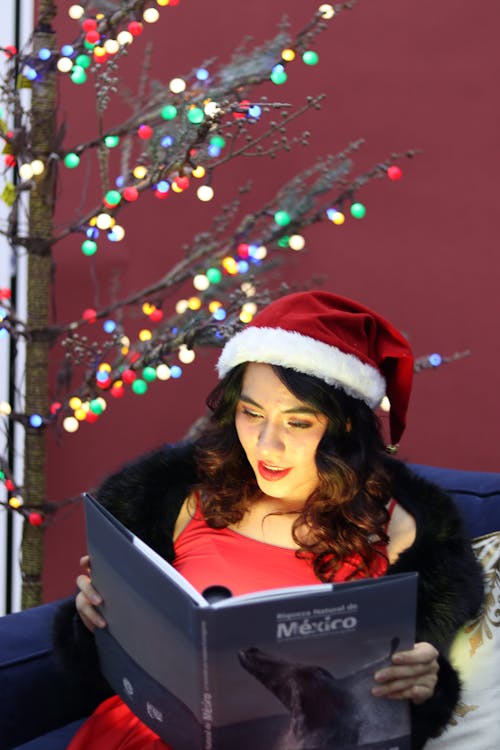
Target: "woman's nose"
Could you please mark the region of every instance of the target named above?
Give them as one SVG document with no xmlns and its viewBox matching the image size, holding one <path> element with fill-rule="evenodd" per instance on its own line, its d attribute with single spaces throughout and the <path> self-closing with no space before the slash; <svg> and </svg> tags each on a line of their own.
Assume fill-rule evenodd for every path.
<svg viewBox="0 0 500 750">
<path fill-rule="evenodd" d="M 259 433 L 258 444 L 259 448 L 264 452 L 270 453 L 274 453 L 283 449 L 284 445 L 279 427 L 268 422 L 263 424 Z"/>
</svg>

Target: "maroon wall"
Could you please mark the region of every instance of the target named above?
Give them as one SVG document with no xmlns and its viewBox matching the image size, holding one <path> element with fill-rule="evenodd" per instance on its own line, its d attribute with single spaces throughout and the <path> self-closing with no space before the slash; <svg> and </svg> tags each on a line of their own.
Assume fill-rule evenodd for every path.
<svg viewBox="0 0 500 750">
<path fill-rule="evenodd" d="M 361 195 L 369 211 L 363 222 L 349 221 L 340 229 L 324 222 L 307 234 L 307 252 L 294 257 L 285 274 L 291 281 L 323 276 L 325 287 L 375 307 L 409 336 L 417 355 L 472 350 L 469 358 L 417 375 L 407 432 L 401 447 L 402 456 L 417 462 L 493 471 L 499 470 L 497 374 L 500 364 L 497 291 L 500 260 L 493 233 L 497 212 L 498 99 L 493 95 L 498 81 L 497 33 L 500 10 L 495 0 L 484 0 L 473 14 L 468 3 L 451 0 L 361 0 L 353 11 L 341 13 L 318 40 L 320 64 L 313 69 L 295 61 L 287 86 L 267 91 L 276 100 L 302 103 L 307 95 L 324 92 L 328 96 L 321 111 L 307 113 L 300 126 L 312 132 L 311 145 L 274 160 L 232 162 L 216 175 L 217 204 L 202 205 L 191 196 L 175 196 L 161 203 L 146 199 L 123 216 L 128 238 L 120 247 L 105 245 L 92 262 L 82 257 L 76 237 L 61 244 L 57 252 L 57 307 L 60 320 L 78 319 L 82 310 L 97 300 L 91 278 L 98 279 L 98 300 L 107 301 L 109 277 L 119 268 L 123 289 L 134 289 L 156 279 L 180 256 L 182 247 L 248 176 L 254 177 L 256 203 L 272 196 L 274 188 L 319 155 L 339 150 L 356 137 L 367 139 L 357 161 L 360 170 L 397 151 L 420 147 L 423 154 L 405 166 L 402 182 L 375 181 Z M 204 396 L 214 381 L 214 353 L 202 352 L 180 381 L 154 385 L 146 398 L 128 396 L 112 404 L 97 425 L 84 425 L 76 435 L 50 440 L 48 494 L 57 500 L 80 493 L 125 460 L 164 441 L 178 439 L 203 409 Z M 145 42 L 154 40 L 153 74 L 166 81 L 217 54 L 224 62 L 244 35 L 253 34 L 257 42 L 268 39 L 284 12 L 290 17 L 293 29 L 300 29 L 313 13 L 317 3 L 292 1 L 286 3 L 183 0 L 177 8 L 164 8 L 161 20 L 131 49 L 127 63 L 127 84 L 132 86 Z M 84 543 L 80 506 L 72 505 L 59 512 L 46 535 L 45 599 L 49 600 L 70 593 Z M 61 92 L 73 144 L 93 133 L 89 93 L 63 82 Z M 75 217 L 81 198 L 81 176 L 67 174 L 60 190 L 59 220 Z M 59 32 L 59 43 L 71 40 L 73 25 L 63 23 Z M 110 123 L 120 115 L 118 107 L 108 115 Z"/>
</svg>

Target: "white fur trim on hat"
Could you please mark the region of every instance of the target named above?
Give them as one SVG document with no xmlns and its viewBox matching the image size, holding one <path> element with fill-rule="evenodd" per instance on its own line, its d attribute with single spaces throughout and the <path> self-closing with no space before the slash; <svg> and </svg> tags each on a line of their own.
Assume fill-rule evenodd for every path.
<svg viewBox="0 0 500 750">
<path fill-rule="evenodd" d="M 249 326 L 238 333 L 229 340 L 224 347 L 217 363 L 217 370 L 220 378 L 224 377 L 234 366 L 246 362 L 257 362 L 283 366 L 321 379 L 327 383 L 342 388 L 347 394 L 364 401 L 372 408 L 377 408 L 385 394 L 386 383 L 384 378 L 376 368 L 362 361 L 354 355 L 310 337 L 299 333 L 278 328 Z"/>
</svg>

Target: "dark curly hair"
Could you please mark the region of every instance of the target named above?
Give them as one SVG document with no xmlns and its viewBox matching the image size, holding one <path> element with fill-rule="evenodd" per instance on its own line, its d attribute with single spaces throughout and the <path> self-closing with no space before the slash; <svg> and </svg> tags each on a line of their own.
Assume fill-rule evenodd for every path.
<svg viewBox="0 0 500 750">
<path fill-rule="evenodd" d="M 327 428 L 318 446 L 316 456 L 319 479 L 318 487 L 307 500 L 292 527 L 293 538 L 300 547 L 296 555 L 311 559 L 316 574 L 320 580 L 329 581 L 346 561 L 352 564 L 351 578 L 370 575 L 383 553 L 380 549 L 388 542 L 386 527 L 389 517 L 385 507 L 391 496 L 389 479 L 384 469 L 384 447 L 378 418 L 366 403 L 317 378 L 278 366 L 272 366 L 275 373 L 283 383 L 299 400 L 312 406 L 328 418 Z M 209 427 L 196 442 L 203 513 L 209 527 L 222 528 L 240 521 L 252 499 L 262 494 L 253 471 L 240 444 L 235 427 L 235 416 L 246 363 L 232 369 L 207 398 L 207 404 L 212 412 Z M 308 529 L 306 541 L 298 538 L 298 528 Z"/>
</svg>

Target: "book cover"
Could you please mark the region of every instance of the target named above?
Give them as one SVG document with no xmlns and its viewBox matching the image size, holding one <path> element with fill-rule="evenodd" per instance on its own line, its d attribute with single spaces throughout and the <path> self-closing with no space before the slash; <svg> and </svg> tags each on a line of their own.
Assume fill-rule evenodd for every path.
<svg viewBox="0 0 500 750">
<path fill-rule="evenodd" d="M 91 497 L 86 495 L 86 523 L 93 582 L 105 601 L 101 611 L 109 626 L 95 634 L 103 674 L 133 712 L 175 750 L 319 750 L 323 748 L 378 750 L 410 750 L 409 705 L 405 702 L 372 697 L 373 672 L 389 663 L 392 652 L 412 647 L 414 641 L 417 575 L 412 573 L 344 583 L 294 587 L 226 598 L 217 589 L 202 596 L 177 571 L 120 523 Z"/>
</svg>

